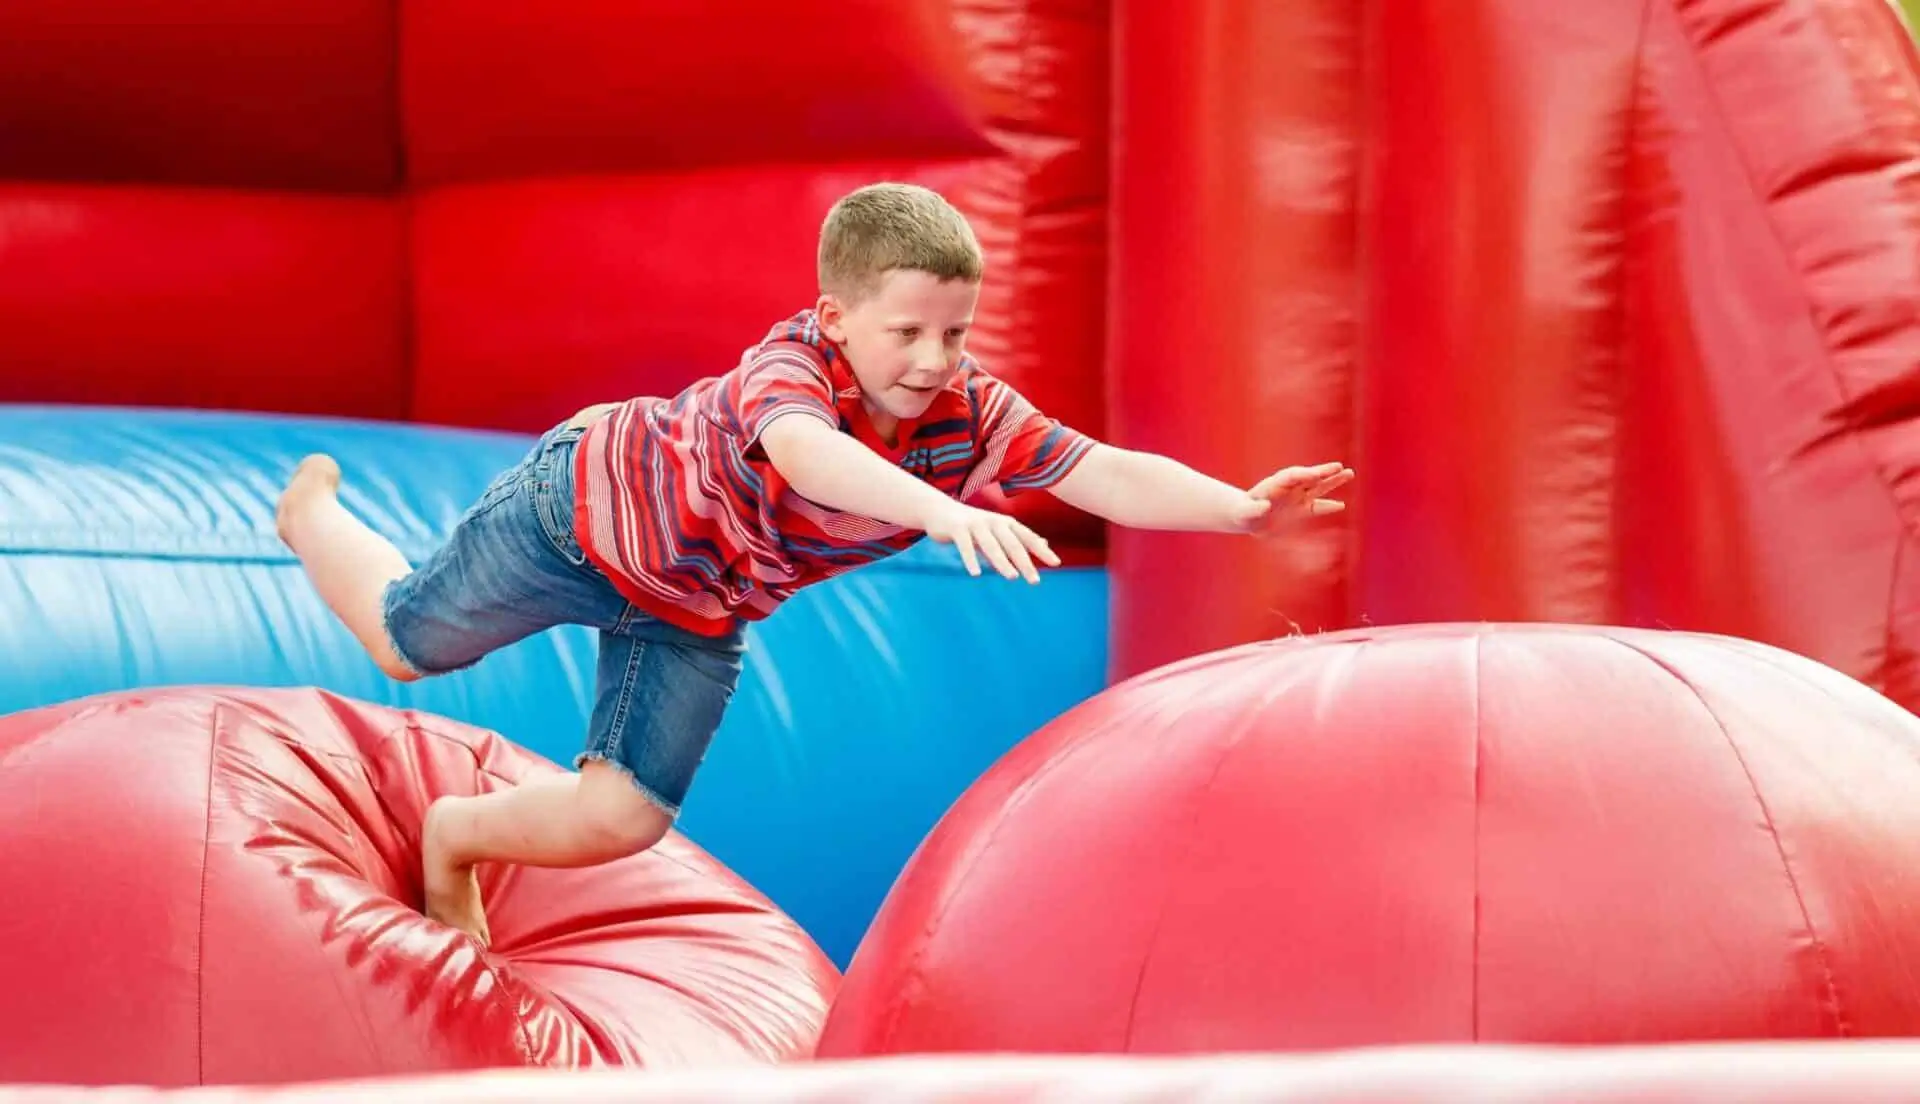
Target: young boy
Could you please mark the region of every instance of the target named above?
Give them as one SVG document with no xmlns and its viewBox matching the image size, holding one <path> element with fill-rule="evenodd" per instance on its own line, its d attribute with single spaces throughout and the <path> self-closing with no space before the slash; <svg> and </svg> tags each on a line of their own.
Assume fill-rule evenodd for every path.
<svg viewBox="0 0 1920 1104">
<path fill-rule="evenodd" d="M 964 502 L 990 483 L 1012 492 L 1044 487 L 1069 504 L 1123 526 L 1246 533 L 1343 507 L 1327 496 L 1354 475 L 1339 463 L 1283 470 L 1243 491 L 1163 457 L 1104 446 L 1044 415 L 963 352 L 982 276 L 982 254 L 967 221 L 933 191 L 889 182 L 845 195 L 826 217 L 819 244 L 817 305 L 779 324 L 726 375 L 697 381 L 674 398 L 645 397 L 588 408 L 544 435 L 519 464 L 497 477 L 460 521 L 447 543 L 418 568 L 338 503 L 339 467 L 323 454 L 304 459 L 278 504 L 278 529 L 326 602 L 389 676 L 405 681 L 467 667 L 495 649 L 563 622 L 600 629 L 596 698 L 578 772 L 488 794 L 436 799 L 423 826 L 425 913 L 486 943 L 489 937 L 473 866 L 488 861 L 567 868 L 602 863 L 648 849 L 668 831 L 737 685 L 747 622 L 765 617 L 799 588 L 895 553 L 925 536 L 955 546 L 968 572 L 978 576 L 982 559 L 1001 575 L 1038 583 L 1036 564 L 1059 565 L 1046 541 L 1012 518 Z"/>
</svg>

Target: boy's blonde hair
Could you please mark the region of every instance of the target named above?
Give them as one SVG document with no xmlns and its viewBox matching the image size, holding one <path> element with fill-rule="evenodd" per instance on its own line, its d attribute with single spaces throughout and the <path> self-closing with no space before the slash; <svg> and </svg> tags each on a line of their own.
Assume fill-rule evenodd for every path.
<svg viewBox="0 0 1920 1104">
<path fill-rule="evenodd" d="M 884 274 L 894 269 L 925 272 L 941 280 L 981 281 L 984 266 L 980 246 L 968 221 L 938 193 L 920 186 L 888 182 L 863 187 L 837 200 L 827 215 L 821 231 L 818 254 L 818 275 L 822 291 L 855 303 L 876 291 Z"/>
</svg>

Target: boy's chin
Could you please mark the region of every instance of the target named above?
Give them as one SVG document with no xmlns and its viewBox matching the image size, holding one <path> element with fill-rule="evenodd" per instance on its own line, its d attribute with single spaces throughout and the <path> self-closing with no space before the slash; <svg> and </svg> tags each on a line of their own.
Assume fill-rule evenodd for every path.
<svg viewBox="0 0 1920 1104">
<path fill-rule="evenodd" d="M 909 419 L 917 417 L 924 413 L 931 404 L 934 394 L 930 393 L 923 394 L 895 389 L 891 389 L 882 396 L 882 400 L 878 405 L 884 412 L 898 419 Z"/>
</svg>

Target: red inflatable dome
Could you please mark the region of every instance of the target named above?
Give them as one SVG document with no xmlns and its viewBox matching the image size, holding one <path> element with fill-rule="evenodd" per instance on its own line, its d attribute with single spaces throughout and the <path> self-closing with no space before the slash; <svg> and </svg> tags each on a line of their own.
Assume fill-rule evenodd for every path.
<svg viewBox="0 0 1920 1104">
<path fill-rule="evenodd" d="M 649 854 L 594 870 L 482 869 L 494 943 L 491 952 L 419 914 L 418 831 L 430 795 L 491 789 L 552 766 L 486 731 L 315 692 L 176 690 L 106 696 L 0 718 L 0 879 L 8 900 L 0 924 L 0 1082 L 195 1084 L 288 1082 L 502 1066 L 660 1066 L 770 1062 L 810 1055 L 839 977 L 795 923 L 685 839 L 672 835 Z"/>
<path fill-rule="evenodd" d="M 1860 684 L 1776 649 L 1725 638 L 1603 628 L 1441 625 L 1294 638 L 1212 654 L 1133 679 L 1082 705 L 1014 751 L 956 804 L 903 874 L 851 966 L 820 1046 L 823 1056 L 965 1050 L 1187 1052 L 1475 1041 L 1582 1043 L 1905 1035 L 1920 1025 L 1920 721 Z"/>
</svg>

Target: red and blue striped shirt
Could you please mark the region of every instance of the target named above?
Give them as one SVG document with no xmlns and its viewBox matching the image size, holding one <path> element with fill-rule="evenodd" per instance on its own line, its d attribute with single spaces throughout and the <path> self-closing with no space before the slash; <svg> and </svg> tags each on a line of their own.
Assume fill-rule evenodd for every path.
<svg viewBox="0 0 1920 1104">
<path fill-rule="evenodd" d="M 875 432 L 843 354 L 821 333 L 812 311 L 781 321 L 726 374 L 697 381 L 673 398 L 643 396 L 622 403 L 587 428 L 576 454 L 576 529 L 582 548 L 628 600 L 658 618 L 704 635 L 723 634 L 739 622 L 763 619 L 800 588 L 903 551 L 925 534 L 824 507 L 794 494 L 757 444 L 763 429 L 774 417 L 798 411 L 849 433 L 897 467 L 961 501 L 996 483 L 1008 495 L 1055 485 L 1086 455 L 1095 442 L 1042 413 L 1011 387 L 963 355 L 959 371 L 918 420 L 903 421 L 892 445 Z"/>
</svg>

